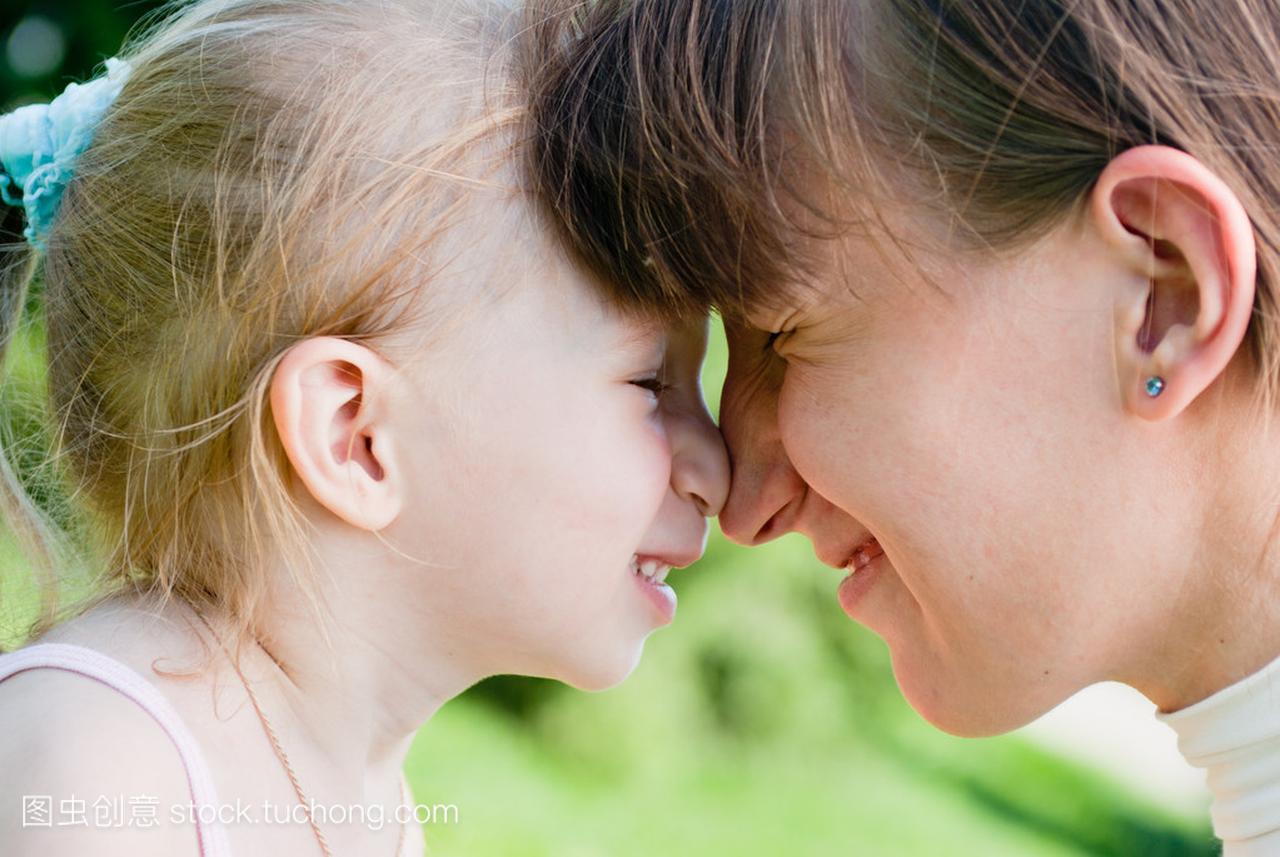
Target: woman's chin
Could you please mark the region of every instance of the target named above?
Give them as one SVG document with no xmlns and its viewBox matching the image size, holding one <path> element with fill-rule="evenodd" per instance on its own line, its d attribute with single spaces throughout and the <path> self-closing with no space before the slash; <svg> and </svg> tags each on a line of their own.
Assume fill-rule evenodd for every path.
<svg viewBox="0 0 1280 857">
<path fill-rule="evenodd" d="M 969 680 L 939 665 L 926 662 L 910 663 L 893 655 L 894 676 L 906 701 L 920 716 L 937 729 L 957 737 L 968 738 L 991 737 L 1007 733 L 1026 725 L 1053 706 L 1037 704 L 1039 694 L 1028 693 L 1028 688 L 1017 689 L 996 687 L 980 680 Z"/>
</svg>

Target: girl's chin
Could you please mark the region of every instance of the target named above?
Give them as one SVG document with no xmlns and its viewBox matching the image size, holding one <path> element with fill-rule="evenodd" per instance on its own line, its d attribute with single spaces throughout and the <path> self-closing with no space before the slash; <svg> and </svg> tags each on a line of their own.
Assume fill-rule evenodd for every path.
<svg viewBox="0 0 1280 857">
<path fill-rule="evenodd" d="M 595 692 L 611 689 L 627 679 L 637 667 L 643 654 L 644 640 L 640 641 L 628 647 L 619 647 L 617 657 L 604 661 L 596 661 L 588 664 L 578 663 L 560 673 L 560 681 L 582 691 Z M 604 654 L 598 648 L 595 654 Z"/>
</svg>

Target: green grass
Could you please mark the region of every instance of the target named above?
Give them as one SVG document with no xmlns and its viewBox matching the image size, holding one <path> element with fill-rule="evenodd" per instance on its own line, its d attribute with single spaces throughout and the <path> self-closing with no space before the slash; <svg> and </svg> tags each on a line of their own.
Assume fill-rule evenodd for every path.
<svg viewBox="0 0 1280 857">
<path fill-rule="evenodd" d="M 676 723 L 652 729 L 650 759 L 633 771 L 610 774 L 559 759 L 553 747 L 527 732 L 515 729 L 483 707 L 460 700 L 421 732 L 408 767 L 419 801 L 457 805 L 457 823 L 428 825 L 428 841 L 435 854 L 550 855 L 754 854 L 1039 855 L 1058 857 L 1087 853 L 1040 836 L 1026 826 L 981 811 L 961 793 L 848 740 L 818 752 L 771 743 L 729 754 L 719 747 L 700 754 Z M 582 717 L 593 717 L 592 704 L 573 704 Z"/>
</svg>

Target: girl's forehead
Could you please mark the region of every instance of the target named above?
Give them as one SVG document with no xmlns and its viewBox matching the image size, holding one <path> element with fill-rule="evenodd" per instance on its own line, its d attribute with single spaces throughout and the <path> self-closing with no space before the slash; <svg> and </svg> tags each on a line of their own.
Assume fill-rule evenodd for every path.
<svg viewBox="0 0 1280 857">
<path fill-rule="evenodd" d="M 652 348 L 655 343 L 660 343 L 665 341 L 671 328 L 671 324 L 626 312 L 618 312 L 620 335 L 625 345 L 639 349 Z"/>
</svg>

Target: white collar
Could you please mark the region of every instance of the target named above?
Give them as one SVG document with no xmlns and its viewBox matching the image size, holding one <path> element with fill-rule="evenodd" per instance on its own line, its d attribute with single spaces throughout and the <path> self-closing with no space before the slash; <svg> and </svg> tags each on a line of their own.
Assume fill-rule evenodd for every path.
<svg viewBox="0 0 1280 857">
<path fill-rule="evenodd" d="M 1280 657 L 1259 671 L 1189 707 L 1170 713 L 1157 713 L 1157 719 L 1171 727 L 1177 734 L 1179 750 L 1191 765 L 1206 770 L 1208 786 L 1214 799 L 1210 810 L 1215 833 L 1223 841 L 1255 844 L 1264 837 L 1270 848 L 1280 843 Z"/>
</svg>

